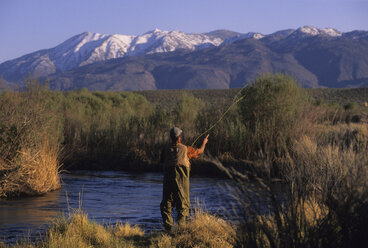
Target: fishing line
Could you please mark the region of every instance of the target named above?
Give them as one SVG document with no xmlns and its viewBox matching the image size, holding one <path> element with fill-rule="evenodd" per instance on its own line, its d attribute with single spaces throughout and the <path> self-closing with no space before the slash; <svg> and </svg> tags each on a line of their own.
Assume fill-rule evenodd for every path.
<svg viewBox="0 0 368 248">
<path fill-rule="evenodd" d="M 194 145 L 198 140 L 201 137 L 210 131 L 222 120 L 232 107 L 234 105 L 241 101 L 245 96 L 246 95 L 244 95 L 239 98 L 238 95 L 244 90 L 247 85 L 244 86 L 244 87 L 240 89 L 236 95 L 234 97 L 232 103 L 226 111 L 221 115 L 219 119 L 206 130 L 197 137 L 194 141 L 191 146 L 193 147 Z"/>
</svg>

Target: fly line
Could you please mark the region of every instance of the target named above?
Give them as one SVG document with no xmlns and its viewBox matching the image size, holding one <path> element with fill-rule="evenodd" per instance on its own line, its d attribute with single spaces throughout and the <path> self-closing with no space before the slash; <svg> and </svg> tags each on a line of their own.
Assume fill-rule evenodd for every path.
<svg viewBox="0 0 368 248">
<path fill-rule="evenodd" d="M 197 137 L 191 145 L 193 147 L 198 140 L 200 138 L 204 135 L 210 132 L 226 115 L 234 105 L 235 105 L 242 100 L 245 96 L 246 95 L 239 97 L 240 93 L 244 90 L 247 85 L 244 86 L 244 87 L 240 89 L 236 95 L 234 97 L 231 104 L 227 109 L 220 117 L 218 120 L 202 133 Z"/>
</svg>

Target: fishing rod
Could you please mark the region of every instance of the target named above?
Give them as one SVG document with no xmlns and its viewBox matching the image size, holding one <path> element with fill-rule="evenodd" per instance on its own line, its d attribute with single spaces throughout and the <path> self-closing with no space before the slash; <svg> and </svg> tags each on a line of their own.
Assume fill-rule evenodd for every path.
<svg viewBox="0 0 368 248">
<path fill-rule="evenodd" d="M 206 130 L 197 137 L 191 145 L 193 147 L 194 145 L 198 140 L 200 138 L 204 135 L 209 132 L 222 120 L 232 107 L 234 105 L 241 101 L 245 96 L 246 95 L 244 95 L 240 97 L 239 98 L 239 94 L 249 85 L 246 85 L 242 87 L 234 97 L 232 103 L 226 111 L 221 115 L 219 119 Z"/>
</svg>

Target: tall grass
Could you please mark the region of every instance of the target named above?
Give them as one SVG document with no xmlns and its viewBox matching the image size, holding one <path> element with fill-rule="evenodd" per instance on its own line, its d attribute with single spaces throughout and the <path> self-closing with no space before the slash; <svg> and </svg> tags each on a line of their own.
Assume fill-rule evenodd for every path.
<svg viewBox="0 0 368 248">
<path fill-rule="evenodd" d="M 46 139 L 39 145 L 42 147 L 36 147 L 32 148 L 22 147 L 14 159 L 6 163 L 2 164 L 2 170 L 4 171 L 1 179 L 0 192 L 0 197 L 12 197 L 22 195 L 40 195 L 60 188 L 60 177 L 59 172 L 60 168 L 59 157 L 59 150 L 57 146 L 50 144 L 50 140 Z"/>
<path fill-rule="evenodd" d="M 317 146 L 313 141 L 307 139 L 296 145 L 296 154 L 294 159 L 299 167 L 305 167 L 304 171 L 310 171 L 305 177 L 312 181 L 320 204 L 324 206 L 328 209 L 328 214 L 323 220 L 330 225 L 321 225 L 320 232 L 324 234 L 326 245 L 336 240 L 336 245 L 346 247 L 352 246 L 357 247 L 368 244 L 368 239 L 363 231 L 365 224 L 368 220 L 368 161 L 367 150 L 356 150 L 355 147 L 360 147 L 359 141 L 344 146 L 338 145 Z M 304 183 L 308 186 L 312 183 Z"/>
<path fill-rule="evenodd" d="M 365 247 L 368 243 L 364 227 L 368 220 L 368 185 L 367 181 L 368 175 L 368 157 L 366 152 L 357 152 L 350 148 L 328 145 L 320 146 L 308 136 L 304 136 L 293 144 L 293 153 L 289 157 L 289 162 L 283 165 L 285 179 L 280 191 L 276 189 L 278 184 L 274 182 L 270 176 L 270 168 L 265 162 L 263 172 L 252 176 L 257 179 L 255 184 L 259 191 L 253 189 L 244 184 L 244 179 L 238 176 L 234 173 L 234 179 L 237 183 L 237 197 L 240 211 L 238 215 L 242 218 L 240 235 L 238 237 L 238 245 L 242 247 Z"/>
<path fill-rule="evenodd" d="M 0 97 L 0 197 L 11 197 L 26 194 L 35 195 L 42 194 L 60 187 L 59 176 L 59 171 L 60 163 L 59 159 L 60 149 L 60 123 L 50 110 L 49 105 L 48 92 L 43 88 L 37 85 L 30 85 L 27 92 L 4 92 Z"/>
</svg>

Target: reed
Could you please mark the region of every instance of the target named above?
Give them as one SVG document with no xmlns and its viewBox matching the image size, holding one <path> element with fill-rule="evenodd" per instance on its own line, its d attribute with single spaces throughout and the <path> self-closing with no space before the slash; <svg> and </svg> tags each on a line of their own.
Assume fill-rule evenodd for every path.
<svg viewBox="0 0 368 248">
<path fill-rule="evenodd" d="M 0 196 L 5 197 L 13 197 L 23 195 L 41 195 L 60 188 L 60 178 L 59 147 L 54 143 L 50 143 L 49 139 L 45 138 L 40 147 L 35 147 L 31 148 L 23 147 L 15 158 L 3 167 L 3 169 L 6 165 L 6 172 L 2 175 L 0 191 Z"/>
<path fill-rule="evenodd" d="M 367 151 L 361 152 L 345 146 L 328 145 L 319 145 L 312 137 L 304 136 L 294 142 L 292 151 L 288 156 L 288 162 L 283 165 L 284 183 L 281 184 L 282 191 L 277 190 L 278 184 L 274 182 L 270 176 L 270 167 L 266 162 L 263 166 L 263 172 L 252 176 L 257 179 L 255 185 L 260 190 L 254 190 L 243 183 L 244 179 L 233 173 L 233 177 L 238 186 L 236 195 L 238 200 L 242 222 L 240 226 L 241 231 L 238 240 L 238 245 L 244 247 L 324 247 L 328 246 L 339 247 L 357 247 L 368 242 L 363 226 L 368 220 L 368 186 L 367 182 L 368 176 L 368 160 Z M 261 205 L 259 198 L 263 199 Z"/>
<path fill-rule="evenodd" d="M 14 197 L 22 195 L 40 195 L 60 187 L 59 177 L 60 161 L 60 123 L 51 110 L 48 92 L 43 88 L 37 85 L 30 85 L 27 92 L 3 92 L 0 98 L 0 197 Z"/>
</svg>

